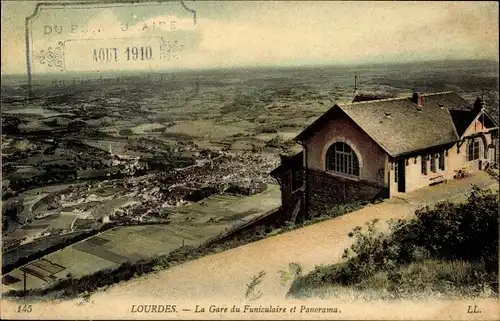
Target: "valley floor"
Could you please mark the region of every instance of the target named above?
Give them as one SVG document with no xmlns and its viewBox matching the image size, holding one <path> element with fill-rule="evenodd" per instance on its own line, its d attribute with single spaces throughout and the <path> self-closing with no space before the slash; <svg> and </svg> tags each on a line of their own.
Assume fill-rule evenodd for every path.
<svg viewBox="0 0 500 321">
<path fill-rule="evenodd" d="M 213 195 L 199 202 L 183 207 L 174 207 L 170 209 L 171 218 L 168 224 L 117 227 L 86 239 L 43 257 L 5 275 L 2 292 L 14 289 L 23 290 L 23 271 L 26 271 L 26 289 L 33 289 L 47 286 L 48 282 L 53 282 L 69 276 L 80 277 L 108 268 L 112 269 L 127 261 L 134 263 L 140 259 L 146 259 L 161 255 L 166 255 L 183 245 L 197 246 L 219 235 L 230 231 L 238 226 L 279 207 L 279 186 L 270 184 L 265 191 L 251 196 L 219 195 Z"/>
</svg>

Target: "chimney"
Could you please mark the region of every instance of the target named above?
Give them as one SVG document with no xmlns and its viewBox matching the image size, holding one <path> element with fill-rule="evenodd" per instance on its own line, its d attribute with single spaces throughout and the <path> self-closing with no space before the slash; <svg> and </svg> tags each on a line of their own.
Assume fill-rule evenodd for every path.
<svg viewBox="0 0 500 321">
<path fill-rule="evenodd" d="M 412 98 L 412 102 L 416 104 L 417 106 L 417 107 L 421 108 L 422 106 L 422 93 L 420 92 L 414 92 Z"/>
<path fill-rule="evenodd" d="M 482 99 L 478 97 L 474 103 L 473 108 L 473 110 L 477 110 L 478 111 L 484 109 L 484 103 Z"/>
</svg>

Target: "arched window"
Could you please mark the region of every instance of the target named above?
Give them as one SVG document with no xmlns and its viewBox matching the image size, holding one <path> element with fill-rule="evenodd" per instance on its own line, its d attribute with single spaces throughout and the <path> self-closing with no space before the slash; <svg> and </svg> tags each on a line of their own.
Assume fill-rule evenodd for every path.
<svg viewBox="0 0 500 321">
<path fill-rule="evenodd" d="M 359 177 L 359 164 L 358 159 L 355 153 L 352 148 L 348 145 L 342 142 L 338 142 L 331 145 L 328 150 L 326 156 L 326 169 L 332 171 Z"/>
</svg>

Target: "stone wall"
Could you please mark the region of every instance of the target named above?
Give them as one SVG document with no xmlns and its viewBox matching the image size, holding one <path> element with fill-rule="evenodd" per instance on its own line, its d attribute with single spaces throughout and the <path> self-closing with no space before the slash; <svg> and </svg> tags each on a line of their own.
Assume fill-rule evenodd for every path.
<svg viewBox="0 0 500 321">
<path fill-rule="evenodd" d="M 351 180 L 333 176 L 325 172 L 311 169 L 307 173 L 308 191 L 307 219 L 317 216 L 330 210 L 333 204 L 337 204 L 348 203 L 356 201 L 372 201 L 378 198 L 384 198 L 388 197 L 388 188 L 371 182 L 359 180 L 360 181 Z"/>
<path fill-rule="evenodd" d="M 289 222 L 296 224 L 303 222 L 304 218 L 304 195 L 303 188 L 294 192 L 291 196 L 291 203 L 289 207 L 289 211 L 283 214 L 283 219 L 282 223 Z"/>
</svg>

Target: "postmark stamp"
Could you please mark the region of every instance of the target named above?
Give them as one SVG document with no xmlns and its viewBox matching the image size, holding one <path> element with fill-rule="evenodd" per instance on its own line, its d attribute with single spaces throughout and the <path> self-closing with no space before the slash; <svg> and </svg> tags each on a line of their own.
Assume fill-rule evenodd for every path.
<svg viewBox="0 0 500 321">
<path fill-rule="evenodd" d="M 57 75 L 64 73 L 91 72 L 97 73 L 109 71 L 155 70 L 176 68 L 179 60 L 185 59 L 197 44 L 196 11 L 181 1 L 171 2 L 152 1 L 142 2 L 125 2 L 45 2 L 37 4 L 32 14 L 26 18 L 25 26 L 26 40 L 26 60 L 29 89 L 37 84 L 37 78 L 41 74 L 49 73 Z"/>
</svg>

